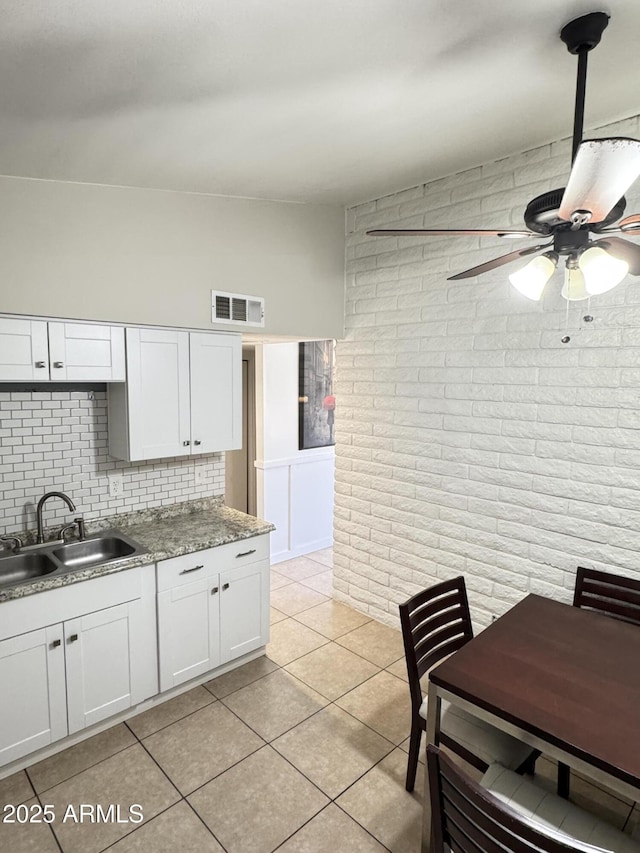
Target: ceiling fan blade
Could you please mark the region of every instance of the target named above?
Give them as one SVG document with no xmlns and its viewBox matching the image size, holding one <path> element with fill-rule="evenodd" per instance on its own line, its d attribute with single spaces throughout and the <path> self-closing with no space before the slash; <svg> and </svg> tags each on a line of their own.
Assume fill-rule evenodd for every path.
<svg viewBox="0 0 640 853">
<path fill-rule="evenodd" d="M 560 218 L 570 222 L 575 211 L 588 211 L 591 215 L 588 223 L 597 223 L 603 220 L 640 174 L 640 141 L 622 137 L 584 141 L 579 147 L 559 209 Z"/>
<path fill-rule="evenodd" d="M 506 229 L 500 230 L 474 229 L 376 229 L 365 232 L 370 236 L 493 236 L 507 238 L 525 238 L 534 237 L 539 238 L 539 235 L 529 231 L 523 230 L 510 230 Z"/>
<path fill-rule="evenodd" d="M 622 219 L 618 224 L 618 228 L 625 233 L 634 233 L 640 230 L 640 214 L 633 214 Z"/>
<path fill-rule="evenodd" d="M 606 250 L 609 254 L 618 259 L 626 261 L 629 265 L 629 274 L 636 276 L 640 275 L 640 245 L 631 242 L 614 236 L 608 236 L 605 238 L 594 242 L 593 244 Z"/>
<path fill-rule="evenodd" d="M 520 258 L 551 246 L 552 242 L 541 244 L 512 252 L 479 265 L 452 276 L 447 279 L 453 281 L 467 278 L 482 274 L 502 265 L 507 264 Z"/>
</svg>

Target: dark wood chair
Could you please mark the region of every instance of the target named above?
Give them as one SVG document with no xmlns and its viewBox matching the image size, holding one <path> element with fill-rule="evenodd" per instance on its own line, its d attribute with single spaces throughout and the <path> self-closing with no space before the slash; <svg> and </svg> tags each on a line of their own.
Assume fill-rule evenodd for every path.
<svg viewBox="0 0 640 853">
<path fill-rule="evenodd" d="M 608 616 L 640 626 L 640 581 L 615 574 L 578 566 L 575 583 L 573 606 L 598 612 Z M 570 767 L 559 762 L 558 771 L 558 794 L 565 798 L 569 796 L 570 788 Z"/>
<path fill-rule="evenodd" d="M 473 633 L 464 578 L 458 577 L 421 591 L 399 607 L 412 707 L 411 731 L 406 784 L 406 791 L 412 791 L 414 787 L 422 732 L 426 730 L 427 704 L 422 692 L 421 679 L 431 668 L 472 639 Z M 497 761 L 510 768 L 522 772 L 532 772 L 538 753 L 525 744 L 458 708 L 443 701 L 441 705 L 439 742 L 455 752 L 483 773 L 492 762 Z"/>
<path fill-rule="evenodd" d="M 611 573 L 586 568 L 578 567 L 576 577 L 573 606 L 593 610 L 640 626 L 640 581 Z"/>
<path fill-rule="evenodd" d="M 602 852 L 603 848 L 575 839 L 563 832 L 547 827 L 513 808 L 470 778 L 438 749 L 430 744 L 427 750 L 427 756 L 432 817 L 432 853 L 533 853 L 588 853 Z M 636 849 L 632 839 L 624 839 L 619 833 L 621 846 L 610 849 Z M 568 803 L 566 808 L 582 811 Z"/>
</svg>

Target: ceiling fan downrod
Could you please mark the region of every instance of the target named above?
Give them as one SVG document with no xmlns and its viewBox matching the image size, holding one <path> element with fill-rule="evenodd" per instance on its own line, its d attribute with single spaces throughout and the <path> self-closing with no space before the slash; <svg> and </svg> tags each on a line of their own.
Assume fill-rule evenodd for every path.
<svg viewBox="0 0 640 853">
<path fill-rule="evenodd" d="M 573 20 L 563 27 L 560 36 L 570 53 L 578 56 L 578 62 L 572 152 L 572 164 L 575 159 L 582 140 L 583 131 L 588 53 L 599 44 L 603 31 L 608 26 L 609 16 L 603 12 L 594 12 Z"/>
</svg>

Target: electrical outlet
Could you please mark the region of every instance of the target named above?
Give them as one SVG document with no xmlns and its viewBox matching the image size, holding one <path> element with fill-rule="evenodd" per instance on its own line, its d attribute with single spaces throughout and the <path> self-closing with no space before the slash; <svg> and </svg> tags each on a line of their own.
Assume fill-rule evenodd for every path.
<svg viewBox="0 0 640 853">
<path fill-rule="evenodd" d="M 123 475 L 121 471 L 113 471 L 108 474 L 109 497 L 113 498 L 120 497 L 123 491 Z"/>
<path fill-rule="evenodd" d="M 196 486 L 201 486 L 205 484 L 205 469 L 204 465 L 200 465 L 196 464 L 195 467 L 194 478 Z"/>
</svg>

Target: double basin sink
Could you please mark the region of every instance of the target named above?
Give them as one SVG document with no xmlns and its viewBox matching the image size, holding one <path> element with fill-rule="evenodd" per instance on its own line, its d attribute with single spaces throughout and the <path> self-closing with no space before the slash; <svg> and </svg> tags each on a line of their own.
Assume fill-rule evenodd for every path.
<svg viewBox="0 0 640 853">
<path fill-rule="evenodd" d="M 65 543 L 58 541 L 36 546 L 28 546 L 19 553 L 0 557 L 0 587 L 18 584 L 35 580 L 42 577 L 54 576 L 76 571 L 80 571 L 131 558 L 148 550 L 118 530 L 105 530 L 99 534 L 81 541 Z"/>
</svg>

